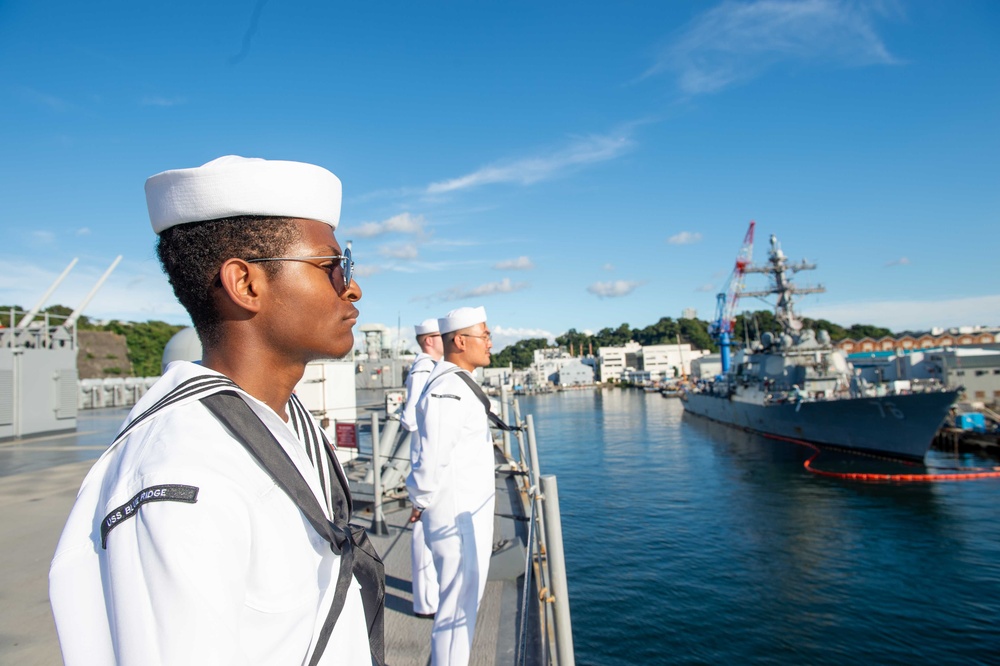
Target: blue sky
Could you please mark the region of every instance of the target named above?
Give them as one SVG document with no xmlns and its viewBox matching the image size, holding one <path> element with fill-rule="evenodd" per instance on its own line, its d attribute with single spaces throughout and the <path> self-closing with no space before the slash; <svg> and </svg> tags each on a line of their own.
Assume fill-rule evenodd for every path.
<svg viewBox="0 0 1000 666">
<path fill-rule="evenodd" d="M 124 259 L 85 311 L 90 317 L 189 322 L 159 271 L 142 191 L 145 178 L 162 170 L 195 166 L 225 154 L 308 161 L 327 167 L 343 180 L 345 197 L 339 240 L 352 240 L 360 277 L 362 324 L 382 323 L 412 339 L 412 324 L 463 305 L 485 305 L 500 348 L 512 340 L 629 324 L 639 328 L 692 307 L 709 320 L 751 218 L 757 221 L 756 260 L 765 258 L 769 234 L 776 234 L 789 257 L 817 262 L 818 271 L 799 274 L 802 284 L 824 284 L 827 293 L 803 298 L 800 313 L 845 324 L 872 323 L 899 330 L 962 325 L 1000 325 L 1000 289 L 996 276 L 1000 193 L 1000 3 L 981 1 L 844 2 L 832 0 L 733 2 L 411 2 L 343 3 L 288 1 L 43 3 L 0 1 L 0 301 L 31 307 L 74 256 L 81 261 L 48 302 L 77 305 L 119 253 Z M 766 308 L 761 300 L 743 301 L 745 309 Z"/>
</svg>

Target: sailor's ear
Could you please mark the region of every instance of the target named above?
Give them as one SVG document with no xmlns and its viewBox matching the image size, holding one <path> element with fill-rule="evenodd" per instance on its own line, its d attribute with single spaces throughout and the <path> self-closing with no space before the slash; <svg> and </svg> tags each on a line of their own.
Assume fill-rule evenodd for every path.
<svg viewBox="0 0 1000 666">
<path fill-rule="evenodd" d="M 265 287 L 266 280 L 262 269 L 258 266 L 237 258 L 232 258 L 225 261 L 221 267 L 217 279 L 221 284 L 221 289 L 223 296 L 221 307 L 234 306 L 249 312 L 259 312 L 261 305 L 261 297 Z"/>
</svg>

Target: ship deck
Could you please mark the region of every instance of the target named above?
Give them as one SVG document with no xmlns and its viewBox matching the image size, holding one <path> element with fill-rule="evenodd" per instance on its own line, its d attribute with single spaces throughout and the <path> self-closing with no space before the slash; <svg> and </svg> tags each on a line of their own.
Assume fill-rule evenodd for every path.
<svg viewBox="0 0 1000 666">
<path fill-rule="evenodd" d="M 0 442 L 0 542 L 7 544 L 0 552 L 0 663 L 45 666 L 62 662 L 48 598 L 48 568 L 60 534 L 84 476 L 112 439 L 128 409 L 81 410 L 76 431 Z M 371 536 L 386 565 L 386 661 L 394 666 L 422 666 L 429 664 L 431 620 L 418 618 L 412 614 L 409 511 L 408 507 L 386 507 L 387 536 Z M 513 558 L 508 558 L 490 577 L 479 613 L 471 663 L 484 666 L 515 663 L 523 578 L 517 578 Z M 498 513 L 516 513 L 521 501 L 511 478 L 500 474 L 498 482 Z M 529 646 L 527 663 L 537 663 L 537 635 Z M 529 603 L 529 626 L 538 627 L 536 604 Z M 497 520 L 500 533 L 516 529 L 516 522 Z M 354 522 L 368 526 L 371 515 L 358 514 Z"/>
</svg>

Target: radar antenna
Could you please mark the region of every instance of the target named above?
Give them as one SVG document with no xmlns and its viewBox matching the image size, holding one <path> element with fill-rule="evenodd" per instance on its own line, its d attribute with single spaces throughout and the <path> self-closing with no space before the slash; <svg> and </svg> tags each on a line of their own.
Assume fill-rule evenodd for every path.
<svg viewBox="0 0 1000 666">
<path fill-rule="evenodd" d="M 743 293 L 748 297 L 764 297 L 777 294 L 778 299 L 775 305 L 775 318 L 781 325 L 784 331 L 797 332 L 802 329 L 803 324 L 794 311 L 794 295 L 822 293 L 826 290 L 821 284 L 815 287 L 796 287 L 786 273 L 796 273 L 802 270 L 812 270 L 816 268 L 816 264 L 805 261 L 790 265 L 777 240 L 776 236 L 772 234 L 770 238 L 771 249 L 768 258 L 768 263 L 761 266 L 750 266 L 746 268 L 746 273 L 758 273 L 771 275 L 772 284 L 770 289 Z"/>
</svg>

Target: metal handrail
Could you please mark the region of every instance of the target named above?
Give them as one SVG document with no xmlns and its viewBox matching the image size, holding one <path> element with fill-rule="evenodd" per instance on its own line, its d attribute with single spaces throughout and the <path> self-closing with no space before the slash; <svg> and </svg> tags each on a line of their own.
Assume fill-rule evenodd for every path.
<svg viewBox="0 0 1000 666">
<path fill-rule="evenodd" d="M 515 398 L 514 405 L 515 423 L 522 428 L 517 431 L 521 469 L 526 472 L 523 482 L 523 490 L 531 503 L 525 562 L 525 578 L 523 584 L 521 618 L 518 638 L 517 665 L 523 666 L 527 658 L 527 602 L 533 570 L 538 581 L 541 627 L 544 646 L 544 663 L 559 666 L 575 666 L 564 561 L 556 479 L 553 475 L 541 476 L 532 415 L 528 415 L 521 422 L 519 406 Z M 548 502 L 546 495 L 550 491 L 551 495 Z M 527 439 L 527 452 L 524 444 Z"/>
</svg>

